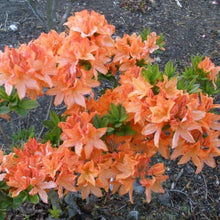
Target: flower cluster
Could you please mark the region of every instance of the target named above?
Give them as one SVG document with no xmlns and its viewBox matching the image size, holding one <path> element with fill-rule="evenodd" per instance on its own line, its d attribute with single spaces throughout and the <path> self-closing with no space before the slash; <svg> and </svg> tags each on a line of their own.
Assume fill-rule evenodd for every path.
<svg viewBox="0 0 220 220">
<path fill-rule="evenodd" d="M 0 181 L 4 180 L 9 187 L 13 197 L 30 188 L 29 195 L 39 195 L 43 202 L 47 202 L 47 190 L 53 188 L 57 190 L 60 197 L 67 192 L 81 190 L 82 198 L 87 198 L 91 193 L 97 196 L 102 196 L 102 190 L 116 192 L 122 195 L 129 192 L 131 203 L 134 181 L 139 180 L 140 184 L 145 187 L 146 201 L 151 202 L 151 191 L 158 193 L 164 192 L 161 185 L 166 179 L 164 163 L 160 163 L 150 166 L 151 159 L 157 152 L 167 159 L 171 156 L 171 160 L 181 156 L 179 164 L 187 163 L 191 159 L 197 168 L 196 173 L 200 172 L 205 164 L 212 167 L 216 166 L 214 158 L 220 155 L 219 144 L 220 126 L 218 122 L 220 117 L 210 111 L 220 106 L 213 103 L 213 98 L 209 97 L 202 92 L 189 94 L 186 90 L 178 88 L 178 79 L 172 66 L 168 64 L 164 73 L 160 72 L 156 64 L 152 65 L 153 60 L 149 55 L 159 49 L 163 49 L 163 39 L 155 33 L 144 32 L 140 35 L 134 34 L 113 39 L 114 26 L 108 24 L 103 16 L 93 11 L 89 12 L 85 10 L 69 18 L 66 24 L 68 28 L 67 32 L 59 34 L 54 31 L 42 35 L 28 44 L 21 45 L 18 49 L 6 47 L 4 52 L 0 52 L 0 85 L 4 85 L 6 93 L 10 95 L 14 87 L 20 99 L 27 97 L 34 99 L 38 96 L 43 94 L 43 88 L 47 88 L 46 95 L 55 96 L 54 104 L 58 105 L 64 102 L 67 107 L 66 120 L 59 123 L 61 144 L 54 147 L 49 141 L 43 144 L 31 139 L 23 145 L 23 149 L 14 148 L 13 152 L 6 156 L 0 150 Z M 119 85 L 113 89 L 108 89 L 97 101 L 93 97 L 93 88 L 99 86 L 99 75 L 115 77 L 116 71 L 120 72 L 119 79 Z M 198 73 L 202 71 L 215 88 L 220 67 L 215 67 L 208 57 L 197 64 Z"/>
</svg>

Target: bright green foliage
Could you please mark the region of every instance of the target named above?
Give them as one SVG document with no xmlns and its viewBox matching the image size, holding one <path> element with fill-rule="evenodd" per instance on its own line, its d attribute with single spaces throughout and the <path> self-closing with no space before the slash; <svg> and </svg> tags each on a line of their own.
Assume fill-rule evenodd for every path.
<svg viewBox="0 0 220 220">
<path fill-rule="evenodd" d="M 159 47 L 159 49 L 163 49 L 165 45 L 164 38 L 164 36 L 161 32 L 160 36 L 159 34 L 158 37 L 156 41 L 156 43 Z M 142 40 L 143 41 L 147 40 L 148 36 L 151 32 L 151 29 L 149 28 L 147 29 L 145 28 L 144 27 L 142 32 L 139 32 L 140 36 L 141 36 Z M 159 53 L 162 51 L 157 51 L 159 50 L 155 51 L 155 53 Z"/>
<path fill-rule="evenodd" d="M 114 128 L 110 127 L 108 127 L 109 121 L 106 117 L 99 118 L 101 117 L 97 114 L 93 117 L 92 122 L 94 126 L 94 127 L 98 129 L 98 128 L 102 128 L 107 127 L 107 133 L 110 132 L 114 131 Z"/>
<path fill-rule="evenodd" d="M 162 33 L 158 36 L 160 37 L 156 40 L 156 43 L 159 47 L 159 49 L 163 49 L 165 45 L 164 39 L 164 35 Z M 158 53 L 160 51 L 155 51 L 155 53 Z"/>
<path fill-rule="evenodd" d="M 49 139 L 53 146 L 59 146 L 60 142 L 61 141 L 60 136 L 62 132 L 62 131 L 60 127 L 58 127 L 59 122 L 64 121 L 65 121 L 66 117 L 62 116 L 58 116 L 55 111 L 50 111 L 50 119 L 52 120 L 47 120 L 43 121 L 43 125 L 48 129 L 47 133 L 44 135 L 43 139 L 43 143 L 46 143 Z"/>
<path fill-rule="evenodd" d="M 37 194 L 33 196 L 29 195 L 29 193 L 32 188 L 32 186 L 30 186 L 24 191 L 20 192 L 20 193 L 18 196 L 14 197 L 11 196 L 11 193 L 9 193 L 9 189 L 10 187 L 4 182 L 6 181 L 0 181 L 0 219 L 5 219 L 5 213 L 11 208 L 16 209 L 14 210 L 18 209 L 19 205 L 23 204 L 25 202 L 30 202 L 34 204 L 36 204 L 39 202 L 39 198 L 38 194 Z"/>
<path fill-rule="evenodd" d="M 27 110 L 33 109 L 39 106 L 38 102 L 34 100 L 30 100 L 24 99 L 20 100 L 17 93 L 15 89 L 14 88 L 12 92 L 9 97 L 2 87 L 0 87 L 0 100 L 1 98 L 0 107 L 0 115 L 2 114 L 6 114 L 10 112 L 15 112 L 20 115 L 22 116 L 26 116 L 27 112 Z"/>
<path fill-rule="evenodd" d="M 112 103 L 111 102 L 110 109 L 110 110 L 108 114 L 104 116 L 109 120 L 109 123 L 113 125 L 115 128 L 119 128 L 128 117 L 128 115 L 125 110 L 125 108 L 121 105 L 120 104 L 118 105 L 117 106 Z"/>
<path fill-rule="evenodd" d="M 149 28 L 147 29 L 145 28 L 144 27 L 142 32 L 139 32 L 140 36 L 141 36 L 142 40 L 143 41 L 147 40 L 148 36 L 151 32 L 151 29 Z"/>
<path fill-rule="evenodd" d="M 220 81 L 219 76 L 216 83 L 217 89 L 215 89 L 212 83 L 207 76 L 208 74 L 209 73 L 205 73 L 202 69 L 198 69 L 197 67 L 199 63 L 203 60 L 204 57 L 198 55 L 194 57 L 191 57 L 192 66 L 188 67 L 185 67 L 184 72 L 180 75 L 178 77 L 178 89 L 185 90 L 190 94 L 195 93 L 201 92 L 210 96 L 218 94 L 220 91 Z"/>
<path fill-rule="evenodd" d="M 35 137 L 34 127 L 33 124 L 30 128 L 26 129 L 18 130 L 16 134 L 12 134 L 13 146 L 19 147 L 17 146 L 23 147 L 24 143 L 26 143 L 27 142 L 29 138 L 31 138 Z"/>
<path fill-rule="evenodd" d="M 54 218 L 59 219 L 60 213 L 63 211 L 61 210 L 56 208 L 56 206 L 53 206 L 53 209 L 49 209 L 49 212 L 52 218 Z"/>
<path fill-rule="evenodd" d="M 149 62 L 147 65 L 147 68 L 143 68 L 142 71 L 142 75 L 151 85 L 155 85 L 158 81 L 162 80 L 162 72 L 160 72 L 158 64 L 153 64 L 152 66 Z"/>
<path fill-rule="evenodd" d="M 174 75 L 176 71 L 177 67 L 178 66 L 174 66 L 172 61 L 170 61 L 165 65 L 164 74 L 165 75 L 168 77 L 168 80 L 172 78 Z"/>
<path fill-rule="evenodd" d="M 94 126 L 97 128 L 100 128 L 107 127 L 107 134 L 115 134 L 118 136 L 130 135 L 134 135 L 135 133 L 131 127 L 130 124 L 125 122 L 128 117 L 128 115 L 125 110 L 125 108 L 121 105 L 120 104 L 118 105 L 117 106 L 112 103 L 111 102 L 109 113 L 105 115 L 101 118 L 100 117 L 98 114 L 94 116 L 92 121 Z"/>
</svg>

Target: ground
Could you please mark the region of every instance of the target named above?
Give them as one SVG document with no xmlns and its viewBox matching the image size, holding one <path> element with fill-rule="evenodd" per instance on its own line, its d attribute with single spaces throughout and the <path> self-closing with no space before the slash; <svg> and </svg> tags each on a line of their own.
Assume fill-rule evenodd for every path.
<svg viewBox="0 0 220 220">
<path fill-rule="evenodd" d="M 85 9 L 94 10 L 100 13 L 104 14 L 109 23 L 115 25 L 116 31 L 115 36 L 121 36 L 125 33 L 129 34 L 140 31 L 144 28 L 149 28 L 157 33 L 163 33 L 165 37 L 166 49 L 162 54 L 157 54 L 156 57 L 162 69 L 167 62 L 171 60 L 178 65 L 178 71 L 183 70 L 183 66 L 190 64 L 190 56 L 198 53 L 210 57 L 216 65 L 220 65 L 220 58 L 219 54 L 220 44 L 219 38 L 220 34 L 219 11 L 220 5 L 220 1 L 204 0 L 155 0 L 154 4 L 149 1 L 131 0 L 78 0 L 72 3 L 72 13 Z M 164 184 L 165 194 L 155 194 L 150 204 L 145 203 L 145 199 L 144 194 L 139 186 L 135 186 L 134 200 L 134 204 L 131 204 L 127 196 L 120 197 L 116 195 L 112 196 L 108 195 L 101 199 L 91 198 L 89 202 L 81 201 L 80 198 L 74 197 L 77 209 L 77 215 L 74 219 L 169 219 L 220 219 L 220 208 L 219 204 L 220 200 L 219 180 L 220 176 L 220 158 L 216 158 L 217 167 L 213 169 L 205 167 L 202 172 L 196 175 L 194 165 L 190 163 L 186 165 L 178 166 L 176 161 L 166 161 L 167 174 L 170 176 L 169 180 Z M 7 45 L 15 47 L 22 43 L 28 42 L 33 39 L 38 37 L 41 32 L 45 30 L 40 22 L 37 20 L 25 1 L 19 0 L 0 0 L 0 49 L 3 50 L 4 46 Z M 21 127 L 27 127 L 34 124 L 38 133 L 42 127 L 40 123 L 45 117 L 45 113 L 48 106 L 48 97 L 40 99 L 41 107 L 34 111 L 26 119 L 15 116 L 9 125 L 2 121 L 3 126 L 8 134 L 12 133 Z M 11 211 L 8 215 L 7 219 L 24 219 L 26 215 L 31 219 L 47 219 L 48 215 L 48 206 L 41 204 L 34 206 L 26 204 L 17 211 Z M 66 1 L 62 1 L 58 14 L 62 14 L 66 5 Z M 7 145 L 0 134 L 0 142 L 6 148 Z M 17 30 L 12 30 L 9 25 L 16 25 Z M 215 100 L 219 103 L 219 97 Z M 57 111 L 62 110 L 58 108 Z"/>
</svg>

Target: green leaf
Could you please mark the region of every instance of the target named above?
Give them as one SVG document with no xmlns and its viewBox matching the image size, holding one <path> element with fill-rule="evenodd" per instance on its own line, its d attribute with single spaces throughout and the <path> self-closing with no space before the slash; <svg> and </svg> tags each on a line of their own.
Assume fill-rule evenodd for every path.
<svg viewBox="0 0 220 220">
<path fill-rule="evenodd" d="M 53 205 L 53 209 L 49 209 L 49 212 L 52 218 L 54 218 L 58 219 L 62 211 L 62 210 L 56 208 L 58 207 L 54 206 Z"/>
<path fill-rule="evenodd" d="M 59 117 L 56 113 L 55 111 L 50 111 L 50 117 L 52 121 L 55 125 L 58 125 L 59 121 L 60 123 L 60 118 Z"/>
<path fill-rule="evenodd" d="M 103 127 L 107 127 L 107 126 L 109 122 L 109 120 L 107 118 L 103 117 L 101 123 L 101 129 Z"/>
<path fill-rule="evenodd" d="M 20 107 L 26 110 L 31 109 L 37 108 L 39 105 L 39 103 L 35 100 L 27 100 L 23 99 L 22 101 L 21 99 L 20 106 Z"/>
<path fill-rule="evenodd" d="M 1 201 L 0 206 L 0 210 L 6 210 L 12 206 L 13 200 L 9 197 L 5 197 L 4 201 Z"/>
<path fill-rule="evenodd" d="M 17 94 L 13 95 L 12 97 L 12 95 L 10 96 L 9 105 L 9 106 L 13 108 L 13 107 L 17 107 L 20 101 L 20 100 Z"/>
<path fill-rule="evenodd" d="M 123 124 L 120 122 L 116 123 L 114 125 L 115 128 L 118 128 Z"/>
<path fill-rule="evenodd" d="M 18 114 L 23 117 L 26 116 L 27 112 L 25 109 L 17 107 L 18 108 L 12 108 L 12 110 L 16 112 Z"/>
<path fill-rule="evenodd" d="M 0 109 L 0 115 L 6 114 L 10 112 L 9 108 L 6 106 L 1 106 Z"/>
<path fill-rule="evenodd" d="M 102 116 L 107 119 L 110 124 L 114 124 L 117 123 L 118 119 L 114 117 L 114 116 L 109 113 L 109 114 Z"/>
<path fill-rule="evenodd" d="M 200 85 L 199 84 L 195 84 L 187 90 L 189 94 L 197 93 L 200 92 L 199 87 L 200 89 Z"/>
<path fill-rule="evenodd" d="M 156 40 L 156 44 L 159 46 L 160 49 L 164 47 L 165 46 L 164 39 L 164 35 L 161 33 L 162 34 L 158 35 L 160 37 Z"/>
<path fill-rule="evenodd" d="M 114 133 L 118 136 L 122 136 L 131 135 L 135 135 L 135 132 L 130 125 L 129 121 L 127 124 L 126 122 L 126 124 L 121 126 L 121 128 L 117 131 Z"/>
<path fill-rule="evenodd" d="M 4 100 L 9 101 L 9 97 L 3 88 L 4 87 L 0 87 L 0 98 Z"/>
<path fill-rule="evenodd" d="M 89 71 L 92 67 L 91 63 L 89 61 L 85 60 L 80 60 L 79 63 L 80 66 L 83 66 L 86 71 Z"/>
<path fill-rule="evenodd" d="M 25 191 L 21 191 L 23 192 L 19 192 L 21 193 L 16 197 L 13 198 L 13 203 L 16 205 L 22 204 L 24 202 L 28 199 L 28 193 Z"/>
<path fill-rule="evenodd" d="M 111 113 L 114 118 L 119 120 L 120 114 L 118 109 L 117 106 L 112 103 L 110 105 L 110 115 Z"/>
<path fill-rule="evenodd" d="M 142 40 L 143 41 L 147 40 L 149 33 L 150 35 L 151 29 L 149 28 L 147 29 L 145 28 L 144 27 L 142 32 L 139 32 L 140 36 L 141 36 Z"/>
<path fill-rule="evenodd" d="M 123 122 L 128 118 L 128 114 L 125 114 L 121 116 L 119 122 Z"/>
<path fill-rule="evenodd" d="M 107 127 L 107 126 L 109 122 L 109 121 L 106 117 L 100 118 L 100 117 L 97 113 L 93 118 L 92 120 L 94 127 L 98 129 L 99 128 Z"/>
<path fill-rule="evenodd" d="M 57 126 L 52 122 L 54 121 L 46 120 L 42 122 L 44 126 L 48 128 L 48 129 L 52 129 L 55 127 L 53 126 Z"/>
<path fill-rule="evenodd" d="M 177 66 L 174 67 L 172 61 L 169 61 L 165 66 L 164 74 L 169 77 L 167 78 L 169 79 L 174 75 L 177 68 Z"/>
<path fill-rule="evenodd" d="M 159 72 L 159 68 L 158 64 L 150 65 L 152 64 L 148 63 L 147 68 L 143 68 L 142 71 L 142 75 L 151 85 L 155 85 L 158 80 L 162 80 L 162 75 L 160 71 Z"/>
<path fill-rule="evenodd" d="M 39 202 L 39 198 L 38 194 L 36 194 L 32 196 L 30 194 L 29 197 L 28 197 L 30 202 L 34 204 L 40 203 Z"/>
<path fill-rule="evenodd" d="M 107 133 L 112 133 L 115 129 L 111 127 L 107 127 Z"/>
<path fill-rule="evenodd" d="M 97 114 L 93 117 L 92 122 L 95 128 L 98 128 L 96 129 L 100 128 L 101 124 L 101 119 L 99 115 Z"/>
<path fill-rule="evenodd" d="M 193 67 L 197 68 L 198 64 L 203 60 L 204 56 L 200 56 L 198 53 L 196 56 L 191 56 L 191 61 L 193 65 Z"/>
<path fill-rule="evenodd" d="M 147 64 L 145 59 L 141 59 L 141 60 L 136 61 L 136 66 L 143 67 L 147 67 Z"/>
<path fill-rule="evenodd" d="M 0 190 L 5 190 L 10 188 L 6 183 L 5 181 L 0 181 Z"/>
<path fill-rule="evenodd" d="M 3 220 L 6 218 L 6 212 L 0 210 L 0 219 Z"/>
</svg>

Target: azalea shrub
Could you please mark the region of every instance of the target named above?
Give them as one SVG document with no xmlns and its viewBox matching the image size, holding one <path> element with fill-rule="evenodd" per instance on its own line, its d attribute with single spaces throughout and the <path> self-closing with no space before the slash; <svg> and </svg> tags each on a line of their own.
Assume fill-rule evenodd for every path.
<svg viewBox="0 0 220 220">
<path fill-rule="evenodd" d="M 165 189 L 161 185 L 168 177 L 165 173 L 164 163 L 156 163 L 153 158 L 158 154 L 167 159 L 172 159 L 180 158 L 178 164 L 184 164 L 191 160 L 196 166 L 196 175 L 202 170 L 205 164 L 213 168 L 217 165 L 214 158 L 220 155 L 220 143 L 219 139 L 220 131 L 219 121 L 220 117 L 215 110 L 219 105 L 213 103 L 213 96 L 219 92 L 220 81 L 219 76 L 220 67 L 214 65 L 208 57 L 199 56 L 191 57 L 192 65 L 179 74 L 171 61 L 167 63 L 163 72 L 150 55 L 164 49 L 164 43 L 163 36 L 145 29 L 139 35 L 135 33 L 121 37 L 112 37 L 115 29 L 113 25 L 108 24 L 104 16 L 92 11 L 83 10 L 70 17 L 66 23 L 66 31 L 59 34 L 52 30 L 48 34 L 42 33 L 39 38 L 17 48 L 10 48 L 6 46 L 4 51 L 0 52 L 0 99 L 0 115 L 10 121 L 8 113 L 12 111 L 25 115 L 27 110 L 37 107 L 36 98 L 45 95 L 54 96 L 54 106 L 65 104 L 67 110 L 60 116 L 51 111 L 51 119 L 43 123 L 48 129 L 47 133 L 39 141 L 33 136 L 20 147 L 14 147 L 12 153 L 6 154 L 0 150 L 0 180 L 4 190 L 13 198 L 21 198 L 21 202 L 28 200 L 32 202 L 38 202 L 40 198 L 43 202 L 48 203 L 48 193 L 50 189 L 57 190 L 59 197 L 63 197 L 68 192 L 80 191 L 83 199 L 87 198 L 91 194 L 100 197 L 105 193 L 128 194 L 132 203 L 133 186 L 136 180 L 145 188 L 146 202 L 151 202 L 151 192 L 163 193 Z M 99 86 L 103 79 L 114 82 L 112 88 L 106 88 L 98 95 L 94 93 L 94 88 Z"/>
</svg>

